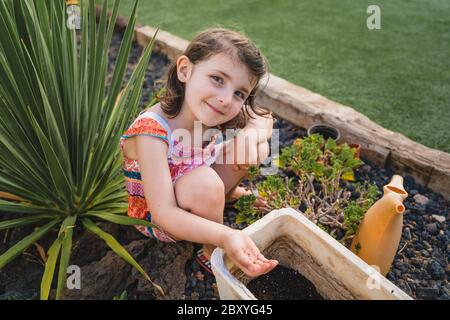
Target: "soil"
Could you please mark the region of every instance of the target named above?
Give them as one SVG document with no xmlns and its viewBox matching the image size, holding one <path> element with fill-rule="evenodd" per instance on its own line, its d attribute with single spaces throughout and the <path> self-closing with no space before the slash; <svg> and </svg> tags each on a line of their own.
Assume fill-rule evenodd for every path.
<svg viewBox="0 0 450 320">
<path fill-rule="evenodd" d="M 76 229 L 74 237 L 74 248 L 70 263 L 80 266 L 82 286 L 80 290 L 69 291 L 65 292 L 64 299 L 113 299 L 124 291 L 128 292 L 128 299 L 163 299 L 214 300 L 219 298 L 214 276 L 203 271 L 195 260 L 195 253 L 200 245 L 183 242 L 172 244 L 165 244 L 146 238 L 133 228 L 102 222 L 100 227 L 114 236 L 123 245 L 127 248 L 158 285 L 162 286 L 166 293 L 166 297 L 162 297 L 140 274 L 111 251 L 102 240 L 80 228 Z M 416 183 L 412 177 L 405 176 L 404 184 L 409 196 L 405 201 L 404 225 L 402 237 L 393 265 L 387 278 L 415 299 L 435 299 L 450 300 L 450 287 L 448 280 L 450 269 L 448 264 L 450 232 L 448 228 L 450 205 L 442 196 Z M 32 246 L 0 271 L 0 299 L 38 299 L 40 282 L 43 271 L 43 263 L 36 247 Z M 277 270 L 255 280 L 257 288 L 254 292 L 259 297 L 264 298 L 262 294 L 273 291 L 272 298 L 295 299 L 303 298 L 300 275 L 279 266 Z M 155 80 L 163 78 L 169 62 L 166 57 L 155 52 L 152 56 L 146 75 L 141 103 L 143 107 L 152 96 Z M 369 181 L 376 184 L 380 191 L 394 173 L 388 168 L 380 168 L 363 159 L 366 163 L 355 172 L 357 181 Z M 305 136 L 307 130 L 298 127 L 282 119 L 276 118 L 274 128 L 280 129 L 280 149 L 291 144 L 296 138 Z M 30 226 L 8 231 L 0 230 L 0 255 L 33 230 Z M 246 224 L 235 224 L 237 210 L 227 207 L 224 211 L 224 223 L 232 228 L 239 229 L 245 228 Z M 116 33 L 113 38 L 113 42 L 110 54 L 111 62 L 108 70 L 113 71 L 115 58 L 120 43 L 121 33 Z M 128 79 L 142 49 L 134 43 L 126 75 Z M 54 238 L 54 232 L 41 239 L 38 244 L 47 251 Z M 273 277 L 281 281 L 273 281 L 279 288 L 270 289 L 264 285 L 265 277 Z M 1 213 L 0 221 L 19 217 L 9 213 Z M 299 283 L 299 287 L 292 287 L 292 280 L 284 280 L 292 275 Z M 286 276 L 281 277 L 278 271 Z"/>
<path fill-rule="evenodd" d="M 261 300 L 325 300 L 317 291 L 311 281 L 310 281 L 295 270 L 279 265 L 270 272 L 262 276 L 255 278 L 248 283 L 247 287 L 255 296 L 257 298 Z"/>
</svg>

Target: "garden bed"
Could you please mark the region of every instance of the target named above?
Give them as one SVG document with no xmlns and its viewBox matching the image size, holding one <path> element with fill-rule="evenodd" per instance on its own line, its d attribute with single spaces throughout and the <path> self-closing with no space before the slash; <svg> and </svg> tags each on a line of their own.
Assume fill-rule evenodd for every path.
<svg viewBox="0 0 450 320">
<path fill-rule="evenodd" d="M 450 233 L 447 229 L 450 207 L 450 203 L 441 195 L 420 184 L 411 176 L 405 175 L 405 189 L 410 195 L 405 201 L 404 226 L 401 241 L 392 267 L 387 278 L 413 298 L 422 299 L 450 299 L 450 294 L 448 258 Z M 199 246 L 184 242 L 176 244 L 163 244 L 145 238 L 132 228 L 104 223 L 102 227 L 119 239 L 156 282 L 164 288 L 168 299 L 219 299 L 214 277 L 203 272 L 194 259 L 194 253 Z M 70 264 L 75 264 L 81 267 L 82 277 L 82 290 L 67 290 L 64 297 L 70 299 L 111 299 L 126 290 L 130 299 L 157 299 L 161 298 L 152 286 L 138 273 L 109 250 L 103 241 L 88 234 L 83 234 L 81 227 L 75 236 L 74 252 Z M 34 246 L 0 271 L 0 298 L 37 299 L 43 266 L 39 253 L 38 246 Z M 364 157 L 372 155 L 367 151 L 363 156 L 364 165 L 356 169 L 356 181 L 369 181 L 377 185 L 380 190 L 389 180 L 394 173 L 389 167 L 382 167 Z M 155 50 L 147 72 L 141 104 L 145 105 L 151 96 L 151 90 L 154 82 L 162 77 L 169 61 L 167 56 Z M 306 130 L 276 116 L 275 128 L 280 129 L 280 148 L 291 145 L 295 139 L 306 135 Z M 0 253 L 5 250 L 31 231 L 29 227 L 9 232 L 0 231 Z M 244 228 L 246 224 L 236 224 L 236 210 L 228 207 L 224 212 L 224 223 L 235 228 Z M 111 63 L 115 56 L 121 36 L 120 31 L 114 35 L 113 45 L 111 49 Z M 141 49 L 136 43 L 133 47 L 129 67 L 133 66 L 139 56 Z M 47 250 L 50 244 L 51 234 L 39 241 L 39 245 Z M 2 219 L 11 217 L 2 215 Z M 276 272 L 269 276 L 276 276 Z"/>
</svg>

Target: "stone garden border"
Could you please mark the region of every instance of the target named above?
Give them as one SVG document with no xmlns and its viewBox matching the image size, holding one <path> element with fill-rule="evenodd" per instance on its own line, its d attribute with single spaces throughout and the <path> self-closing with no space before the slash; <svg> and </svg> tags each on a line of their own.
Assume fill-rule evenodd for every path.
<svg viewBox="0 0 450 320">
<path fill-rule="evenodd" d="M 376 164 L 383 166 L 388 165 L 397 173 L 403 175 L 411 175 L 420 183 L 441 194 L 450 201 L 450 154 L 430 148 L 413 141 L 401 134 L 386 129 L 372 121 L 367 117 L 349 107 L 330 100 L 318 94 L 289 82 L 274 75 L 270 74 L 266 87 L 258 96 L 257 103 L 272 111 L 277 115 L 301 127 L 307 128 L 315 123 L 326 123 L 338 128 L 341 132 L 343 140 L 349 143 L 359 143 L 361 147 L 361 155 Z M 185 50 L 190 42 L 165 31 L 159 29 L 154 50 L 164 54 L 172 60 Z M 144 46 L 151 40 L 157 29 L 150 26 L 143 26 L 137 25 L 135 29 L 135 39 L 139 45 Z M 124 17 L 120 17 L 117 22 L 117 28 L 125 28 L 127 21 Z"/>
</svg>

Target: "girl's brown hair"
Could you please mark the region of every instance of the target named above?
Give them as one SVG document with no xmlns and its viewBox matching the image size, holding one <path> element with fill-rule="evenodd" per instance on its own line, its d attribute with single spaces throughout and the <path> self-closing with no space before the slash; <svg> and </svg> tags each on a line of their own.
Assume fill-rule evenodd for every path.
<svg viewBox="0 0 450 320">
<path fill-rule="evenodd" d="M 262 117 L 272 113 L 255 105 L 255 97 L 259 90 L 259 82 L 263 76 L 267 73 L 267 60 L 256 46 L 247 38 L 240 33 L 235 31 L 223 28 L 209 28 L 195 36 L 182 55 L 186 55 L 193 64 L 203 61 L 218 53 L 228 53 L 238 58 L 242 63 L 246 65 L 256 81 L 256 84 L 247 98 L 241 111 L 237 116 L 226 123 L 219 126 L 221 129 L 232 128 L 242 128 L 247 124 L 249 117 L 253 118 L 248 109 L 249 108 L 256 114 Z M 185 90 L 184 83 L 180 82 L 177 76 L 176 58 L 169 67 L 165 87 L 165 93 L 158 97 L 161 103 L 162 110 L 170 117 L 175 117 L 179 114 L 184 98 Z"/>
</svg>

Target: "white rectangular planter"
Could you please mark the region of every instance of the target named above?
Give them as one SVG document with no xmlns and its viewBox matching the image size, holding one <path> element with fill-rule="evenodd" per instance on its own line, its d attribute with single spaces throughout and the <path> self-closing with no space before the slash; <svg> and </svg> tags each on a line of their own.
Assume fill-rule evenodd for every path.
<svg viewBox="0 0 450 320">
<path fill-rule="evenodd" d="M 375 299 L 379 300 L 402 299 L 413 299 L 384 277 L 300 213 L 290 208 L 273 211 L 243 230 L 250 236 L 266 257 L 278 260 L 281 265 L 296 270 L 314 284 L 319 294 L 328 299 Z M 233 265 L 222 249 L 218 248 L 213 251 L 211 261 L 221 299 L 243 299 L 256 300 L 255 296 L 250 292 L 246 286 L 251 279 Z"/>
</svg>

